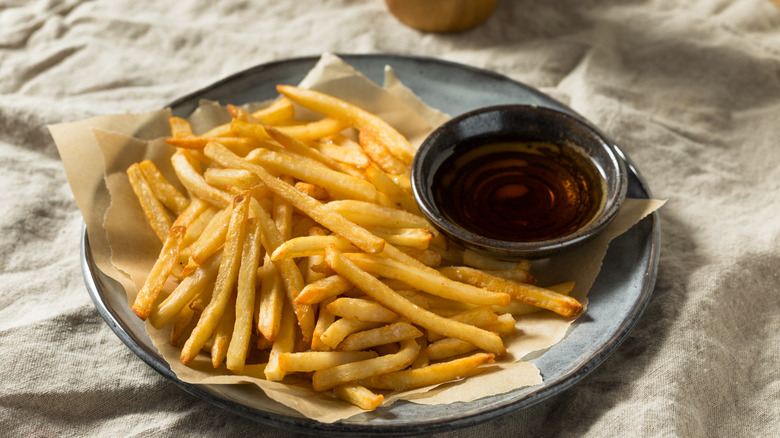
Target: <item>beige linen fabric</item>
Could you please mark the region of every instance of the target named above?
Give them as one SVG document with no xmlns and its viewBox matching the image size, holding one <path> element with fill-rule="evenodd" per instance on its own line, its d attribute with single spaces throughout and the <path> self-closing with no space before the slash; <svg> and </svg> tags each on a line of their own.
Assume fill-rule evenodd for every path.
<svg viewBox="0 0 780 438">
<path fill-rule="evenodd" d="M 263 62 L 324 53 L 387 53 L 431 56 L 493 70 L 538 88 L 571 106 L 610 134 L 638 165 L 656 197 L 670 200 L 661 211 L 662 250 L 656 290 L 642 319 L 621 346 L 604 364 L 570 390 L 521 412 L 445 435 L 469 437 L 508 436 L 680 436 L 687 437 L 776 436 L 780 426 L 780 99 L 780 11 L 768 0 L 553 1 L 502 0 L 495 14 L 479 28 L 453 35 L 426 34 L 405 27 L 391 17 L 380 0 L 311 2 L 243 1 L 92 1 L 0 0 L 0 247 L 0 358 L 0 436 L 293 436 L 289 432 L 254 423 L 196 399 L 165 380 L 128 350 L 98 315 L 83 285 L 79 262 L 81 219 L 46 125 L 104 114 L 150 111 L 227 75 Z"/>
</svg>

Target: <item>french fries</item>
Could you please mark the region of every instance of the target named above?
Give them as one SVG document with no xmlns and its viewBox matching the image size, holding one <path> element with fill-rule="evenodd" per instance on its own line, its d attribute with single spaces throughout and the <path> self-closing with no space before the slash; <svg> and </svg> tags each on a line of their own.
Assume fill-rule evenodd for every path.
<svg viewBox="0 0 780 438">
<path fill-rule="evenodd" d="M 281 381 L 290 375 L 309 379 L 314 392 L 331 391 L 335 397 L 370 411 L 380 406 L 385 397 L 371 390 L 396 391 L 454 382 L 487 369 L 486 365 L 505 356 L 504 338 L 514 333 L 517 316 L 546 308 L 565 317 L 577 316 L 583 307 L 569 295 L 573 282 L 542 288 L 535 285 L 528 262 L 504 262 L 463 249 L 448 241 L 423 218 L 409 188 L 409 169 L 414 152 L 406 139 L 380 118 L 353 105 L 324 94 L 288 86 L 278 86 L 282 97 L 265 109 L 252 112 L 229 104 L 226 108 L 234 120 L 196 135 L 187 119 L 171 117 L 172 168 L 179 181 L 168 180 L 151 160 L 133 164 L 127 171 L 128 181 L 150 226 L 163 246 L 131 309 L 158 331 L 170 326 L 170 343 L 181 348 L 179 360 L 187 366 L 199 355 L 209 355 L 213 367 L 264 380 Z M 293 102 L 323 115 L 322 119 L 306 122 L 296 121 Z"/>
</svg>

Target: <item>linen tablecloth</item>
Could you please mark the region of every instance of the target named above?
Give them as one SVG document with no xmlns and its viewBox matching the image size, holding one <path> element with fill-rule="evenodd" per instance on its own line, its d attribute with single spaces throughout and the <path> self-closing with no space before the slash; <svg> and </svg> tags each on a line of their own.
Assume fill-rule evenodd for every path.
<svg viewBox="0 0 780 438">
<path fill-rule="evenodd" d="M 300 2 L 252 1 L 4 0 L 0 2 L 0 180 L 0 285 L 0 436 L 292 436 L 290 431 L 273 429 L 216 408 L 180 390 L 139 359 L 114 334 L 95 309 L 81 278 L 79 249 L 82 220 L 71 193 L 62 164 L 46 126 L 106 114 L 149 111 L 233 73 L 265 62 L 324 53 L 382 53 L 430 56 L 492 70 L 539 89 L 577 110 L 613 138 L 638 166 L 656 198 L 669 199 L 660 212 L 662 242 L 656 289 L 642 318 L 612 357 L 572 388 L 531 408 L 446 436 L 683 436 L 688 437 L 777 436 L 780 425 L 780 140 L 780 10 L 768 0 L 553 1 L 501 0 L 495 13 L 478 28 L 455 34 L 423 33 L 395 21 L 381 0 Z"/>
</svg>

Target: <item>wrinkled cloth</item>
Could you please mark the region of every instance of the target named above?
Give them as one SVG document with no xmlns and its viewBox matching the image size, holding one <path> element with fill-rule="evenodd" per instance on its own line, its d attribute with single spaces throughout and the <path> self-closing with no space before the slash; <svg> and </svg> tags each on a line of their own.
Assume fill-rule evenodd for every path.
<svg viewBox="0 0 780 438">
<path fill-rule="evenodd" d="M 262 425 L 217 408 L 186 393 L 147 366 L 118 339 L 96 311 L 82 280 L 79 251 L 82 222 L 57 152 L 46 126 L 106 114 L 150 111 L 231 74 L 265 62 L 324 53 L 383 53 L 430 56 L 492 70 L 537 88 L 572 107 L 610 135 L 635 162 L 656 198 L 669 200 L 659 214 L 662 240 L 656 288 L 643 317 L 617 350 L 604 363 L 570 389 L 529 408 L 485 423 L 439 435 L 470 437 L 507 436 L 603 436 L 688 437 L 776 436 L 780 426 L 780 27 L 780 10 L 769 0 L 554 1 L 501 0 L 495 13 L 478 28 L 455 34 L 424 33 L 406 27 L 392 17 L 381 0 L 310 2 L 240 1 L 0 0 L 0 245 L 0 357 L 4 358 L 0 387 L 0 436 L 293 436 L 291 432 Z"/>
</svg>

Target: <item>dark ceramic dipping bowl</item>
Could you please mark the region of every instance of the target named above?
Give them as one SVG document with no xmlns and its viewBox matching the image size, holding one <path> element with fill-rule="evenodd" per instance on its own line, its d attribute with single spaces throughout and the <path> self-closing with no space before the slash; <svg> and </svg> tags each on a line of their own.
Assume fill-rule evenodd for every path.
<svg viewBox="0 0 780 438">
<path fill-rule="evenodd" d="M 443 234 L 470 249 L 501 259 L 510 260 L 545 258 L 586 243 L 604 229 L 616 215 L 625 197 L 627 188 L 627 172 L 624 164 L 606 138 L 584 120 L 549 108 L 523 105 L 506 105 L 479 109 L 459 116 L 440 126 L 423 142 L 414 159 L 411 176 L 413 192 L 423 213 Z M 525 236 L 522 228 L 545 227 L 559 216 L 569 220 L 569 216 L 553 212 L 551 205 L 560 200 L 572 198 L 569 189 L 556 192 L 545 186 L 538 197 L 526 188 L 544 184 L 544 170 L 529 176 L 520 171 L 501 169 L 511 162 L 521 162 L 522 166 L 537 165 L 545 167 L 547 162 L 532 164 L 537 154 L 552 157 L 568 157 L 563 172 L 575 180 L 583 180 L 582 187 L 587 187 L 588 210 L 580 220 L 558 230 L 557 234 Z M 529 149 L 534 155 L 512 156 L 495 154 L 496 144 L 509 144 L 551 146 Z M 508 176 L 501 188 L 483 193 L 481 187 L 505 170 Z M 477 177 L 468 177 L 467 166 L 480 168 L 483 172 Z M 541 211 L 530 223 L 524 214 L 537 210 Z M 511 178 L 526 178 L 521 182 L 511 182 Z M 571 180 L 558 188 L 573 186 Z M 465 217 L 459 211 L 471 211 Z M 472 225 L 481 221 L 482 228 Z M 514 221 L 503 221 L 510 216 Z"/>
</svg>

